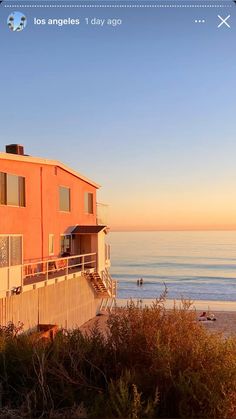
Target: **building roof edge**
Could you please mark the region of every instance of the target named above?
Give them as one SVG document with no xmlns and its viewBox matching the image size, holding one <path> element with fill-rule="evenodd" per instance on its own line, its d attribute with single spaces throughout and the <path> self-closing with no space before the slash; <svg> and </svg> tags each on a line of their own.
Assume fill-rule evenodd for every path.
<svg viewBox="0 0 236 419">
<path fill-rule="evenodd" d="M 102 186 L 89 179 L 78 172 L 72 169 L 66 165 L 60 162 L 60 161 L 41 158 L 24 155 L 12 154 L 8 153 L 0 152 L 0 159 L 25 162 L 36 164 L 41 164 L 53 166 L 56 166 L 70 173 L 80 179 L 93 186 L 98 189 Z"/>
</svg>

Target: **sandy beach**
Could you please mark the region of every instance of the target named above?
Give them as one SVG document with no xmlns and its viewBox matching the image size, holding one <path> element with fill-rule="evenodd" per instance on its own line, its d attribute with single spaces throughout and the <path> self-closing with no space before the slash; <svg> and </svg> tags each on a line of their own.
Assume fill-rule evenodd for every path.
<svg viewBox="0 0 236 419">
<path fill-rule="evenodd" d="M 217 333 L 218 332 L 222 333 L 224 337 L 236 336 L 236 303 L 232 302 L 212 301 L 194 301 L 192 308 L 196 313 L 196 319 L 198 322 L 198 316 L 204 311 L 209 312 L 214 314 L 216 318 L 216 321 L 207 321 L 201 322 L 202 326 L 207 328 L 211 332 Z M 97 324 L 101 332 L 106 332 L 107 325 L 108 313 L 103 314 L 95 317 L 90 320 L 80 327 L 81 331 L 87 333 Z M 122 307 L 126 306 L 128 300 L 117 300 L 117 307 L 123 308 Z M 174 303 L 173 300 L 166 300 L 165 305 L 167 309 L 171 309 Z M 142 306 L 149 305 L 152 303 L 152 300 L 142 300 Z M 181 301 L 176 301 L 177 306 Z M 135 302 L 137 300 L 132 300 Z"/>
</svg>

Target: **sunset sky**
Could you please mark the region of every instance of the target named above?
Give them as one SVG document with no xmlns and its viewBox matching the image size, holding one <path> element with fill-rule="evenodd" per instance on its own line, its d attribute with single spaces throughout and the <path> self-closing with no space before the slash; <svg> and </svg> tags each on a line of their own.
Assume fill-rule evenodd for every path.
<svg viewBox="0 0 236 419">
<path fill-rule="evenodd" d="M 236 67 L 235 41 L 236 37 L 236 8 L 220 10 L 221 16 L 231 15 L 232 28 L 218 27 L 218 9 L 142 10 L 68 10 L 22 9 L 28 20 L 26 29 L 20 33 L 11 33 L 5 23 L 11 10 L 0 8 L 1 65 L 0 70 L 0 148 L 3 152 L 6 143 L 23 143 L 27 154 L 60 160 L 103 185 L 98 200 L 110 204 L 110 221 L 112 229 L 225 229 L 236 228 Z M 88 27 L 83 23 L 78 27 L 37 27 L 32 24 L 34 17 L 79 17 L 82 23 L 85 16 L 95 17 L 119 17 L 123 19 L 122 28 L 110 28 Z M 195 18 L 206 18 L 206 25 L 193 24 Z"/>
</svg>

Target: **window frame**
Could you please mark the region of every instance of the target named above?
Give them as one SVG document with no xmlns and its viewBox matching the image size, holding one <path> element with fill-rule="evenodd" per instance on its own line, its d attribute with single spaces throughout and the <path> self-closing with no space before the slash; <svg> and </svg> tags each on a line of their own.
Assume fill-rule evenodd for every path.
<svg viewBox="0 0 236 419">
<path fill-rule="evenodd" d="M 86 191 L 85 193 L 84 191 L 84 210 L 85 214 L 92 215 L 94 215 L 94 194 L 95 193 Z M 90 204 L 92 203 L 91 208 L 91 212 L 90 209 Z M 89 198 L 89 197 L 92 197 L 91 202 Z"/>
<path fill-rule="evenodd" d="M 59 211 L 65 213 L 70 213 L 71 211 L 71 188 L 67 186 L 61 185 L 59 185 Z M 64 209 L 61 209 L 61 197 L 60 195 L 61 189 L 68 190 L 69 192 L 69 208 L 68 210 Z"/>
<path fill-rule="evenodd" d="M 22 266 L 23 264 L 24 245 L 23 238 L 23 234 L 0 234 L 0 237 L 6 237 L 8 240 L 8 264 L 9 265 L 1 267 L 0 265 L 0 270 L 2 269 L 6 269 L 13 268 L 16 266 Z M 19 265 L 11 264 L 11 238 L 13 238 L 14 237 L 20 237 L 21 239 L 21 262 Z"/>
<path fill-rule="evenodd" d="M 25 177 L 17 174 L 5 172 L 0 172 L 0 205 L 5 206 L 21 208 L 25 208 L 26 206 L 26 198 Z M 17 179 L 17 198 L 18 204 L 9 203 L 8 188 L 9 190 L 8 180 L 10 176 L 18 178 Z"/>
<path fill-rule="evenodd" d="M 72 234 L 60 234 L 60 255 L 61 255 L 67 251 L 65 248 L 62 253 L 61 241 L 62 243 L 62 238 L 63 238 L 67 237 L 69 240 L 70 247 L 70 251 L 68 252 L 72 253 L 72 244 L 73 246 L 72 238 Z"/>
<path fill-rule="evenodd" d="M 48 250 L 49 256 L 54 256 L 55 254 L 55 235 L 53 233 L 49 233 L 48 244 Z M 52 246 L 52 252 L 51 249 L 51 244 Z"/>
</svg>

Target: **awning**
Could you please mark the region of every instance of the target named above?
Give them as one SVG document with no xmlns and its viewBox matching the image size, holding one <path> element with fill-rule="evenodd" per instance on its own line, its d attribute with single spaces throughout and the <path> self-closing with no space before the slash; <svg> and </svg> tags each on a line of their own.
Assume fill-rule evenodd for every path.
<svg viewBox="0 0 236 419">
<path fill-rule="evenodd" d="M 71 232 L 71 234 L 96 234 L 100 232 L 101 231 L 106 228 L 106 226 L 94 225 L 90 225 L 86 226 L 82 225 L 83 226 L 76 226 Z"/>
</svg>

